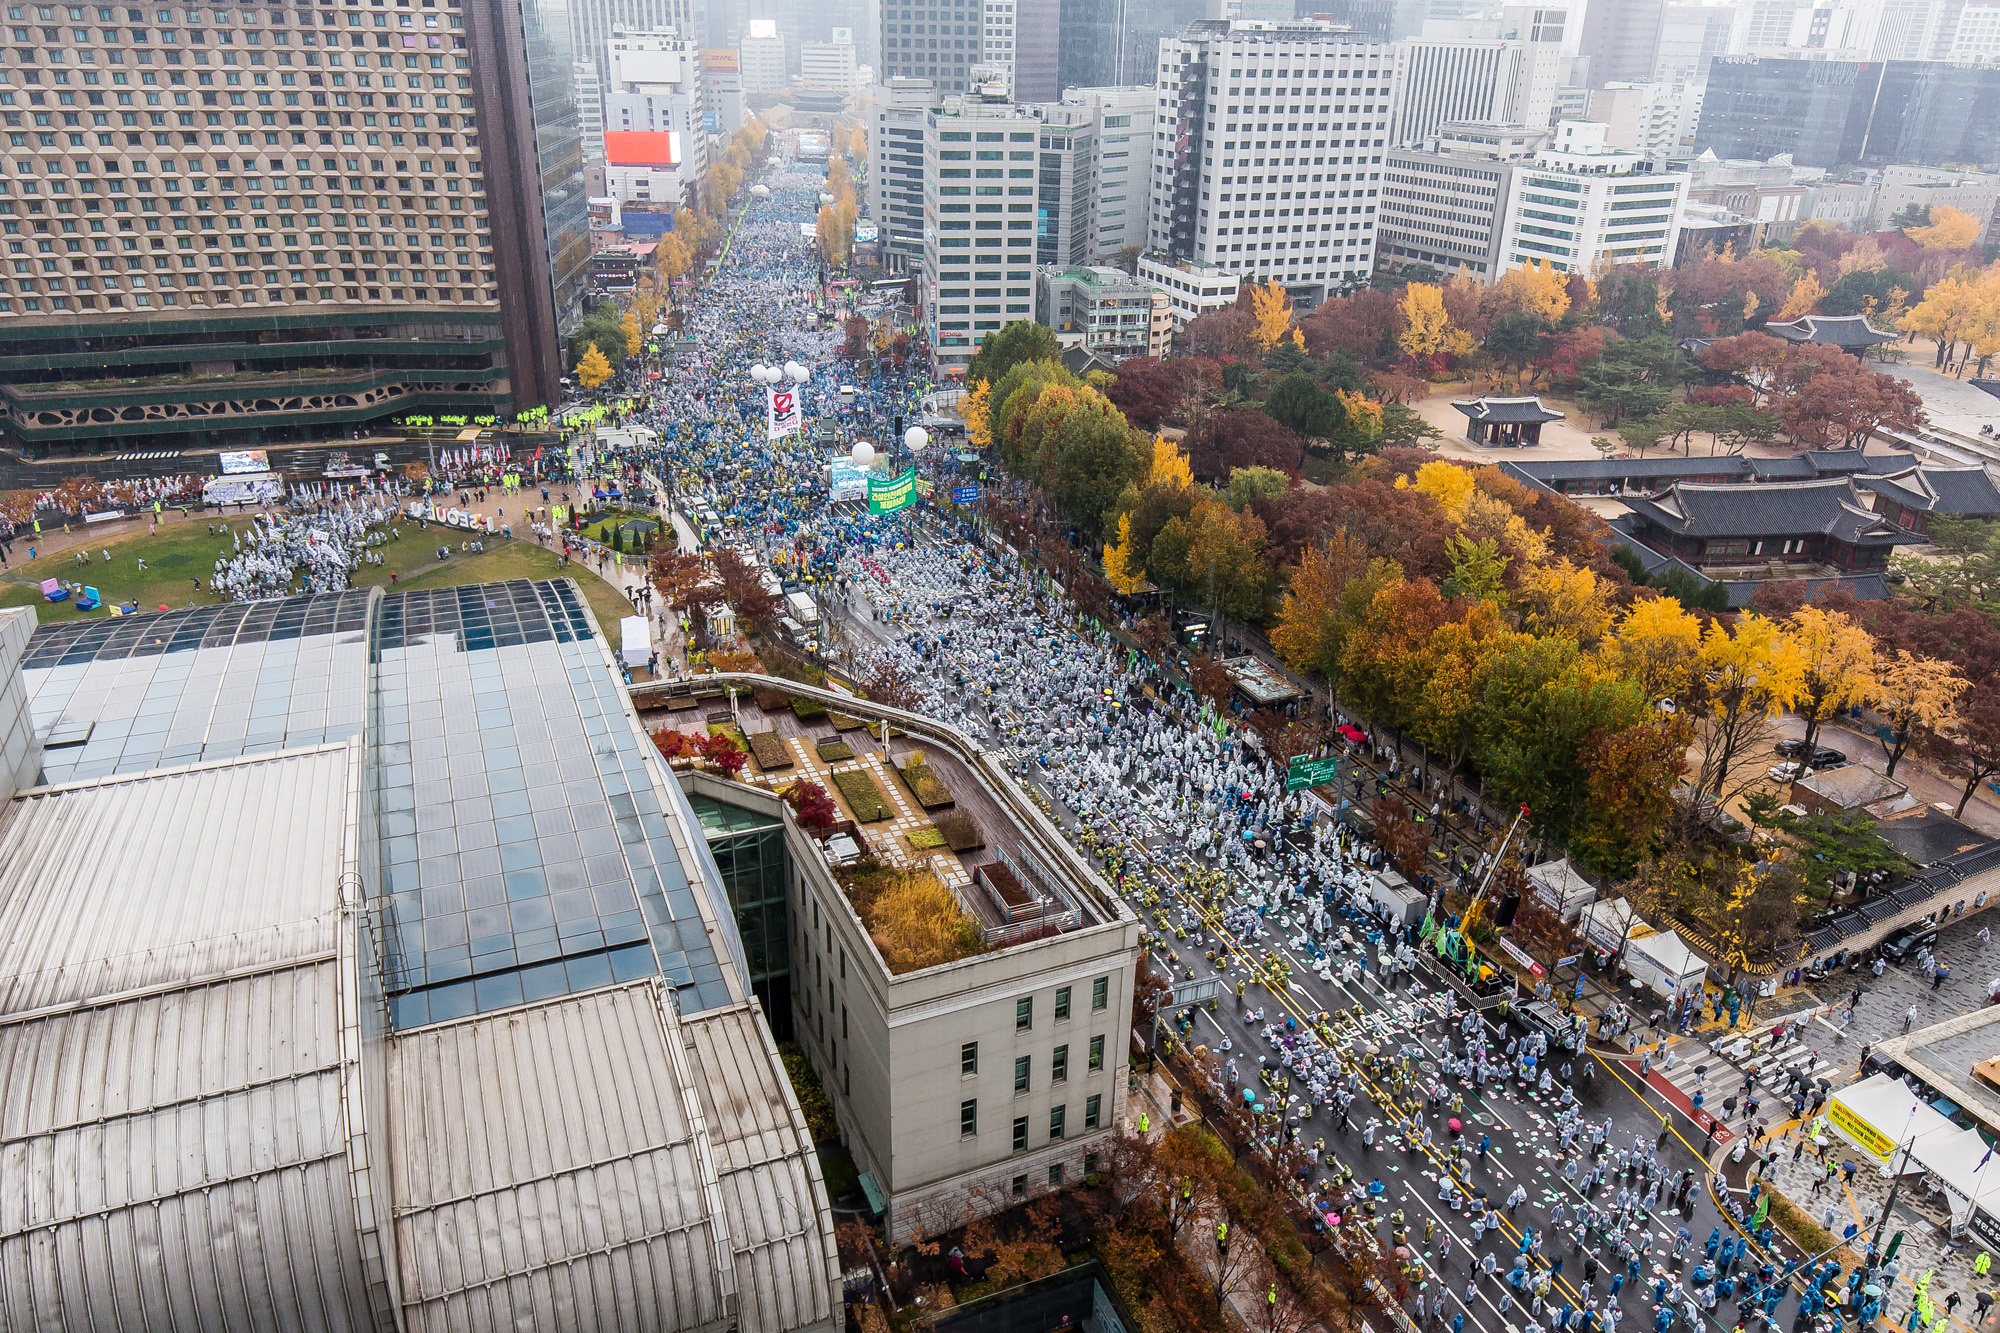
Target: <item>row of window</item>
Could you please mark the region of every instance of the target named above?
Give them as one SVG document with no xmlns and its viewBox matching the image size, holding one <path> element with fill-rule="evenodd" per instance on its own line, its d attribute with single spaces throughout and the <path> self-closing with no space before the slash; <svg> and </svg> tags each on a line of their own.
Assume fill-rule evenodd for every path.
<svg viewBox="0 0 2000 1333">
<path fill-rule="evenodd" d="M 978 1133 L 978 1099 L 967 1099 L 961 1103 L 960 1130 L 961 1138 L 975 1138 Z M 1066 1138 L 1068 1105 L 1063 1104 L 1050 1107 L 1048 1123 L 1048 1142 L 1057 1142 Z M 1082 1128 L 1086 1131 L 1102 1128 L 1102 1094 L 1092 1094 L 1085 1099 Z M 1021 1116 L 1013 1118 L 1011 1148 L 1015 1152 L 1024 1152 L 1030 1149 L 1030 1116 Z M 1060 1178 L 1052 1175 L 1052 1183 Z"/>
<path fill-rule="evenodd" d="M 1066 1083 L 1069 1067 L 1069 1046 L 1065 1044 L 1054 1048 L 1051 1057 L 1051 1083 Z M 976 1077 L 980 1068 L 979 1041 L 961 1044 L 961 1077 Z M 1090 1037 L 1088 1045 L 1087 1070 L 1096 1073 L 1104 1068 L 1106 1037 L 1101 1034 Z M 1014 1060 L 1014 1092 L 1023 1093 L 1030 1091 L 1031 1055 L 1019 1055 Z"/>
</svg>

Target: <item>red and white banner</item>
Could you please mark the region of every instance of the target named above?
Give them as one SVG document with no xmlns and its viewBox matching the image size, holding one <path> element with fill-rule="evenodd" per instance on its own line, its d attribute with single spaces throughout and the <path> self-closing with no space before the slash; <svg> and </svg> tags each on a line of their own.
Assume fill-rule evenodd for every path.
<svg viewBox="0 0 2000 1333">
<path fill-rule="evenodd" d="M 802 430 L 802 410 L 799 391 L 796 386 L 782 386 L 768 389 L 767 420 L 768 438 L 774 440 Z"/>
</svg>

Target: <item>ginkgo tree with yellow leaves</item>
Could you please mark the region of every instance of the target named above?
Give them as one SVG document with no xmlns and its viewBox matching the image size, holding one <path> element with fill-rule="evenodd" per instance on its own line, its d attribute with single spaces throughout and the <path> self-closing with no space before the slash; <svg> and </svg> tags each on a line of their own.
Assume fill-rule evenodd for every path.
<svg viewBox="0 0 2000 1333">
<path fill-rule="evenodd" d="M 1397 344 L 1411 360 L 1440 365 L 1445 356 L 1464 356 L 1472 350 L 1473 343 L 1469 333 L 1452 323 L 1445 306 L 1442 289 L 1432 284 L 1413 283 L 1406 286 L 1397 306 L 1402 325 L 1397 335 Z"/>
<path fill-rule="evenodd" d="M 1282 285 L 1274 280 L 1251 288 L 1252 311 L 1255 322 L 1255 339 L 1260 349 L 1268 352 L 1291 333 L 1293 312 L 1290 297 Z"/>
</svg>

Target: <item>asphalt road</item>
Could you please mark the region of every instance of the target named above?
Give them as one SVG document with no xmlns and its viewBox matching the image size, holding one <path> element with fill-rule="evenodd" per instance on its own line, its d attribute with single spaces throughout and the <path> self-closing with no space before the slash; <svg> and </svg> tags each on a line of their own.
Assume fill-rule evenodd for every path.
<svg viewBox="0 0 2000 1333">
<path fill-rule="evenodd" d="M 1504 1312 L 1497 1303 L 1525 1227 L 1542 1233 L 1557 1199 L 1567 1208 L 1583 1196 L 1562 1175 L 1556 1123 L 1561 1093 L 1538 1096 L 1511 1077 L 1466 1098 L 1466 1148 L 1490 1134 L 1492 1153 L 1460 1175 L 1467 1187 L 1481 1185 L 1496 1208 L 1519 1182 L 1529 1198 L 1475 1249 L 1470 1242 L 1469 1216 L 1439 1199 L 1446 1137 L 1440 1117 L 1431 1117 L 1435 1144 L 1428 1151 L 1407 1150 L 1393 1134 L 1397 1114 L 1385 1107 L 1386 1091 L 1363 1082 L 1343 1131 L 1331 1104 L 1295 1122 L 1306 1145 L 1321 1138 L 1361 1183 L 1380 1178 L 1386 1189 L 1377 1202 L 1381 1218 L 1402 1208 L 1417 1240 L 1427 1217 L 1437 1229 L 1423 1256 L 1450 1294 L 1443 1319 L 1463 1311 L 1466 1326 L 1486 1333 L 1523 1329 L 1528 1314 L 1518 1302 Z M 1323 979 L 1294 941 L 1304 932 L 1288 923 L 1266 927 L 1266 937 L 1243 947 L 1211 920 L 1207 932 L 1190 931 L 1185 941 L 1159 928 L 1160 914 L 1137 896 L 1128 876 L 1128 901 L 1157 934 L 1154 959 L 1173 979 L 1217 975 L 1206 954 L 1218 948 L 1225 993 L 1213 1008 L 1197 1007 L 1186 1042 L 1220 1053 L 1226 1040 L 1245 1085 L 1255 1087 L 1258 1056 L 1275 1052 L 1248 1014 L 1262 1008 L 1266 1022 L 1281 1023 L 1289 1013 L 1304 1029 L 1320 1011 L 1359 1008 L 1388 1050 L 1409 1042 L 1437 1061 L 1448 1025 L 1429 1008 L 1448 984 L 1431 961 L 1387 985 L 1370 970 L 1351 986 L 1339 980 L 1350 953 L 1332 954 L 1332 980 Z M 1589 1054 L 1596 1074 L 1578 1081 L 1577 1094 L 1586 1125 L 1612 1121 L 1606 1145 L 1615 1149 L 1656 1140 L 1665 1115 L 1674 1130 L 1658 1157 L 1669 1180 L 1685 1166 L 1704 1174 L 1701 1133 L 1642 1084 L 1633 1065 Z M 1643 1277 L 1621 1291 L 1625 1333 L 1651 1333 L 1651 1284 L 1656 1273 L 1675 1279 L 1667 1257 L 1679 1226 L 1693 1233 L 1695 1253 L 1721 1217 L 1699 1188 L 1690 1219 L 1660 1214 L 1627 1235 L 1649 1253 Z M 1163 907 L 1188 907 L 1206 917 L 1186 883 L 1199 863 L 1166 831 L 1153 826 L 1137 842 Z M 1566 1256 L 1553 1301 L 1583 1303 L 1581 1267 L 1572 1224 L 1544 1239 L 1543 1259 Z M 1291 984 L 1279 995 L 1252 983 L 1241 1001 L 1233 994 L 1236 978 L 1248 976 L 1264 949 L 1273 949 L 1291 963 Z M 1062 827 L 1074 835 L 1078 822 L 1040 766 L 1030 759 L 1016 769 L 1048 798 Z M 888 641 L 900 632 L 873 619 L 849 601 L 835 608 L 857 640 Z M 1494 1252 L 1497 1273 L 1479 1280 L 1468 1302 L 1465 1287 L 1483 1252 Z M 999 719 L 979 739 L 995 751 L 1010 751 L 1007 719 Z M 1363 1142 L 1362 1129 L 1372 1116 L 1384 1122 L 1373 1149 Z M 1502 1055 L 1510 1033 L 1487 1027 L 1495 1055 Z M 1613 1268 L 1607 1263 L 1591 1293 L 1604 1299 Z M 1616 1194 L 1616 1181 L 1599 1189 L 1600 1205 Z M 1019 718 L 1013 730 L 1033 734 L 1033 719 Z M 1578 1144 L 1588 1152 L 1588 1129 Z"/>
</svg>

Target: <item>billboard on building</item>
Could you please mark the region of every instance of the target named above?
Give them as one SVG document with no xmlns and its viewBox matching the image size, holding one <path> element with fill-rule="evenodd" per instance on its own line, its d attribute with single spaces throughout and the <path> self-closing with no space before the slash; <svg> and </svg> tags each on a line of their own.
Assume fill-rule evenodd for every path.
<svg viewBox="0 0 2000 1333">
<path fill-rule="evenodd" d="M 700 53 L 700 66 L 703 71 L 709 73 L 740 73 L 740 52 L 733 48 L 704 48 Z"/>
<path fill-rule="evenodd" d="M 666 168 L 677 168 L 681 162 L 680 133 L 669 131 L 607 131 L 605 135 L 606 161 L 612 166 Z"/>
</svg>

